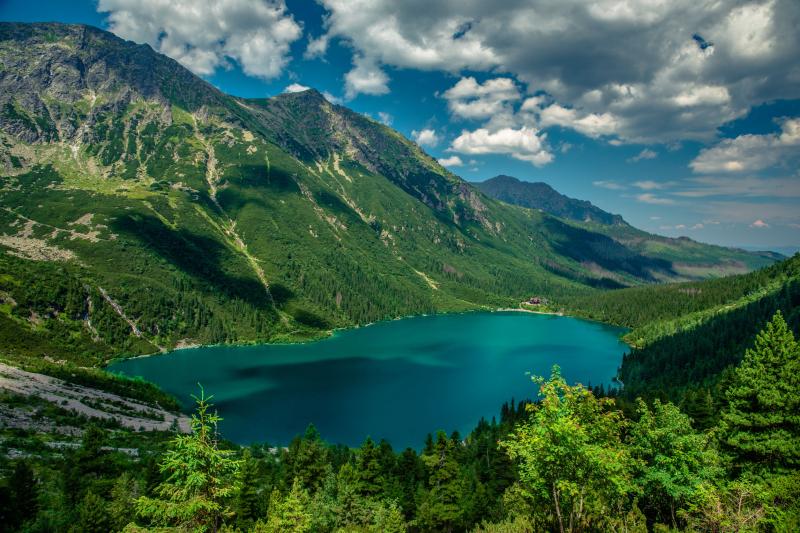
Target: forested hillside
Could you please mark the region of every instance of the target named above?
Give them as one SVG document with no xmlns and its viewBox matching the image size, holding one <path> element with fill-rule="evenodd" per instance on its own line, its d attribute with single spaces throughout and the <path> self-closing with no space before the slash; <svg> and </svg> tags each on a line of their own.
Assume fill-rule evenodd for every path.
<svg viewBox="0 0 800 533">
<path fill-rule="evenodd" d="M 744 360 L 732 371 L 715 414 L 720 421 L 706 432 L 671 402 L 636 403 L 634 415 L 625 417 L 612 398 L 599 398 L 581 385 L 568 385 L 555 367 L 549 379 L 534 378 L 530 401 L 502 406 L 500 420 L 482 420 L 468 436 L 438 432 L 420 440 L 420 449 L 394 450 L 389 442 L 366 439 L 358 449 L 329 445 L 312 426 L 283 450 L 263 443 L 243 448 L 217 439 L 218 416 L 209 398 L 200 391 L 190 434 L 142 434 L 111 425 L 101 429 L 83 420 L 61 415 L 62 428 L 73 424 L 81 444 L 57 453 L 37 436 L 13 429 L 2 430 L 21 459 L 0 458 L 0 517 L 9 531 L 160 531 L 164 530 L 286 532 L 352 532 L 459 531 L 526 533 L 537 531 L 794 531 L 800 523 L 800 423 L 800 347 L 779 312 L 748 345 Z M 55 414 L 40 407 L 40 419 Z"/>
<path fill-rule="evenodd" d="M 567 299 L 598 290 L 756 267 L 772 262 L 774 257 L 700 245 L 652 247 L 489 198 L 447 170 L 399 133 L 362 115 L 330 103 L 314 90 L 262 99 L 242 99 L 225 95 L 169 58 L 95 28 L 73 25 L 0 23 L 0 296 L 6 355 L 18 359 L 34 353 L 96 365 L 117 354 L 143 354 L 187 344 L 301 339 L 317 336 L 331 329 L 411 314 L 514 305 L 533 294 Z"/>
<path fill-rule="evenodd" d="M 637 397 L 668 399 L 680 403 L 704 427 L 711 425 L 722 398 L 722 391 L 733 367 L 740 362 L 751 339 L 778 310 L 795 333 L 800 332 L 800 253 L 791 258 L 766 268 L 747 274 L 706 281 L 631 288 L 570 300 L 567 306 L 574 314 L 633 328 L 624 338 L 633 348 L 624 358 L 619 372 L 622 399 L 632 402 Z"/>
</svg>

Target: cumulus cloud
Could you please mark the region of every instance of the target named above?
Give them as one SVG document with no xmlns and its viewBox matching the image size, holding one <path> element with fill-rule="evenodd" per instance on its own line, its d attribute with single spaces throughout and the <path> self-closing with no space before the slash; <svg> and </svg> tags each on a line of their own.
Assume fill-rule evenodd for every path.
<svg viewBox="0 0 800 533">
<path fill-rule="evenodd" d="M 423 129 L 419 131 L 415 130 L 411 131 L 411 136 L 419 146 L 425 146 L 434 147 L 439 143 L 440 139 L 437 133 L 432 129 Z"/>
<path fill-rule="evenodd" d="M 439 164 L 443 166 L 450 167 L 456 167 L 463 166 L 464 163 L 460 157 L 455 155 L 449 157 L 443 158 L 437 160 Z"/>
<path fill-rule="evenodd" d="M 349 100 L 360 94 L 377 95 L 387 94 L 389 90 L 388 86 L 389 78 L 374 61 L 362 55 L 358 55 L 354 57 L 354 68 L 345 75 L 345 98 Z"/>
<path fill-rule="evenodd" d="M 537 166 L 545 165 L 553 160 L 553 156 L 546 145 L 546 136 L 533 128 L 523 127 L 518 129 L 505 128 L 495 131 L 491 131 L 485 128 L 480 128 L 472 132 L 464 131 L 453 141 L 450 150 L 467 154 L 507 154 L 516 159 L 529 162 Z"/>
<path fill-rule="evenodd" d="M 757 228 L 768 228 L 769 224 L 760 219 L 756 220 L 750 224 L 750 227 Z"/>
<path fill-rule="evenodd" d="M 633 186 L 643 190 L 659 190 L 664 189 L 673 184 L 673 182 L 659 182 L 651 180 L 641 180 L 633 183 Z"/>
<path fill-rule="evenodd" d="M 634 163 L 643 160 L 647 160 L 654 159 L 658 157 L 658 153 L 653 150 L 645 148 L 637 155 L 627 159 L 627 162 Z"/>
<path fill-rule="evenodd" d="M 694 172 L 703 174 L 718 173 L 736 173 L 751 172 L 765 169 L 789 160 L 800 158 L 800 118 L 793 118 L 782 121 L 780 133 L 761 135 L 746 134 L 723 140 L 713 147 L 704 149 L 699 154 L 690 164 Z"/>
<path fill-rule="evenodd" d="M 539 120 L 542 127 L 559 126 L 572 129 L 592 138 L 619 133 L 619 119 L 610 113 L 588 113 L 572 108 L 567 108 L 558 104 L 553 104 L 539 110 Z"/>
<path fill-rule="evenodd" d="M 99 0 L 97 10 L 108 15 L 109 30 L 123 38 L 150 45 L 156 50 L 173 58 L 197 74 L 210 76 L 217 68 L 228 66 L 230 60 L 236 61 L 247 75 L 268 79 L 280 75 L 289 60 L 290 44 L 300 38 L 303 30 L 287 10 L 283 0 L 262 1 L 253 0 Z"/>
<path fill-rule="evenodd" d="M 631 1 L 535 0 L 495 3 L 448 0 L 425 2 L 320 0 L 327 10 L 325 38 L 343 40 L 374 65 L 452 72 L 491 72 L 515 79 L 526 85 L 529 93 L 545 92 L 555 107 L 545 114 L 549 122 L 595 136 L 615 134 L 618 142 L 667 142 L 684 139 L 711 140 L 721 124 L 744 115 L 753 105 L 778 98 L 800 98 L 800 66 L 795 58 L 800 47 L 800 4 L 795 0 L 720 2 L 716 0 Z M 324 51 L 322 44 L 312 47 Z"/>
<path fill-rule="evenodd" d="M 291 93 L 302 92 L 310 89 L 310 87 L 302 85 L 298 83 L 293 83 L 284 88 L 284 93 Z"/>
<path fill-rule="evenodd" d="M 453 115 L 467 119 L 480 119 L 489 118 L 502 112 L 510 112 L 507 104 L 520 99 L 520 92 L 514 81 L 509 78 L 501 78 L 489 79 L 482 84 L 478 83 L 474 77 L 462 78 L 452 87 L 443 93 L 442 97 L 447 100 L 449 109 Z"/>
</svg>

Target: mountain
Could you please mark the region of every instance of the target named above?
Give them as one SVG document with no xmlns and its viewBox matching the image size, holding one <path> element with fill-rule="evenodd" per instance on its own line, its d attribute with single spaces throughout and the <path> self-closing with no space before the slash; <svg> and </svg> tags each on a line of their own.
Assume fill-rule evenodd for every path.
<svg viewBox="0 0 800 533">
<path fill-rule="evenodd" d="M 582 222 L 592 222 L 608 225 L 621 225 L 626 224 L 620 215 L 616 215 L 606 212 L 587 201 L 574 199 L 559 193 L 546 183 L 540 182 L 525 182 L 511 176 L 502 175 L 480 182 L 472 184 L 486 195 L 508 203 L 534 209 L 538 209 L 559 217 Z"/>
<path fill-rule="evenodd" d="M 167 57 L 96 28 L 78 25 L 1 23 L 0 36 L 0 342 L 14 358 L 70 359 L 86 366 L 100 364 L 116 354 L 148 353 L 185 344 L 297 339 L 317 336 L 327 330 L 410 314 L 514 305 L 532 294 L 568 298 L 601 290 L 666 280 L 692 279 L 727 270 L 743 271 L 771 263 L 774 257 L 692 243 L 652 246 L 625 224 L 626 239 L 604 233 L 610 225 L 581 223 L 493 199 L 450 172 L 401 134 L 356 112 L 328 102 L 315 90 L 261 99 L 243 99 L 224 94 Z"/>
<path fill-rule="evenodd" d="M 540 210 L 570 222 L 578 227 L 609 237 L 626 248 L 645 256 L 653 256 L 670 261 L 672 265 L 672 273 L 686 279 L 723 276 L 745 272 L 762 263 L 758 260 L 753 261 L 754 257 L 776 261 L 784 258 L 780 254 L 767 251 L 753 251 L 751 256 L 746 251 L 699 243 L 687 237 L 671 238 L 652 234 L 638 229 L 630 225 L 619 215 L 609 213 L 586 201 L 574 199 L 559 193 L 547 184 L 540 182 L 526 182 L 510 176 L 500 175 L 482 182 L 472 184 L 488 196 L 515 205 Z M 676 277 L 671 275 L 661 281 L 675 281 Z"/>
</svg>

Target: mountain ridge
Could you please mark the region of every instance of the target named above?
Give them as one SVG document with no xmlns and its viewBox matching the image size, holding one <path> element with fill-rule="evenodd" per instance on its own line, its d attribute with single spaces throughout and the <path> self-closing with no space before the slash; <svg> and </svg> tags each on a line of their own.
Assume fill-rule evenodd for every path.
<svg viewBox="0 0 800 533">
<path fill-rule="evenodd" d="M 747 270 L 773 262 L 771 257 L 697 245 L 670 244 L 652 250 L 639 243 L 634 228 L 627 243 L 596 228 L 494 200 L 444 168 L 415 144 L 387 126 L 324 99 L 316 90 L 253 100 L 226 95 L 150 47 L 125 41 L 102 30 L 79 25 L 1 23 L 0 28 L 0 268 L 0 293 L 6 302 L 0 310 L 10 349 L 22 355 L 45 351 L 64 358 L 80 344 L 86 364 L 96 364 L 117 353 L 150 353 L 185 343 L 249 342 L 313 337 L 330 329 L 412 314 L 514 305 L 532 294 L 553 296 L 709 275 L 685 272 L 678 263 Z"/>
</svg>

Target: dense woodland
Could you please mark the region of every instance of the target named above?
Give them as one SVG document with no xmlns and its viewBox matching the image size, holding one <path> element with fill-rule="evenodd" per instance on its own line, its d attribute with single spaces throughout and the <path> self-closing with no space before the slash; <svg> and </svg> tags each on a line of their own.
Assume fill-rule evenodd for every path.
<svg viewBox="0 0 800 533">
<path fill-rule="evenodd" d="M 201 389 L 190 433 L 143 438 L 88 424 L 79 448 L 2 460 L 2 521 L 12 531 L 298 531 L 474 531 L 497 532 L 571 531 L 792 531 L 800 525 L 800 346 L 780 312 L 749 343 L 743 359 L 726 379 L 713 426 L 701 430 L 692 418 L 671 402 L 637 400 L 633 416 L 625 416 L 613 397 L 600 397 L 581 385 L 568 385 L 556 366 L 548 379 L 534 377 L 534 401 L 502 406 L 499 420 L 483 421 L 467 436 L 439 432 L 427 436 L 420 450 L 394 451 L 389 442 L 366 439 L 358 450 L 327 444 L 312 426 L 283 449 L 266 444 L 240 447 L 224 441 L 216 431 L 219 415 Z M 136 454 L 120 452 L 126 440 L 139 442 Z"/>
</svg>

